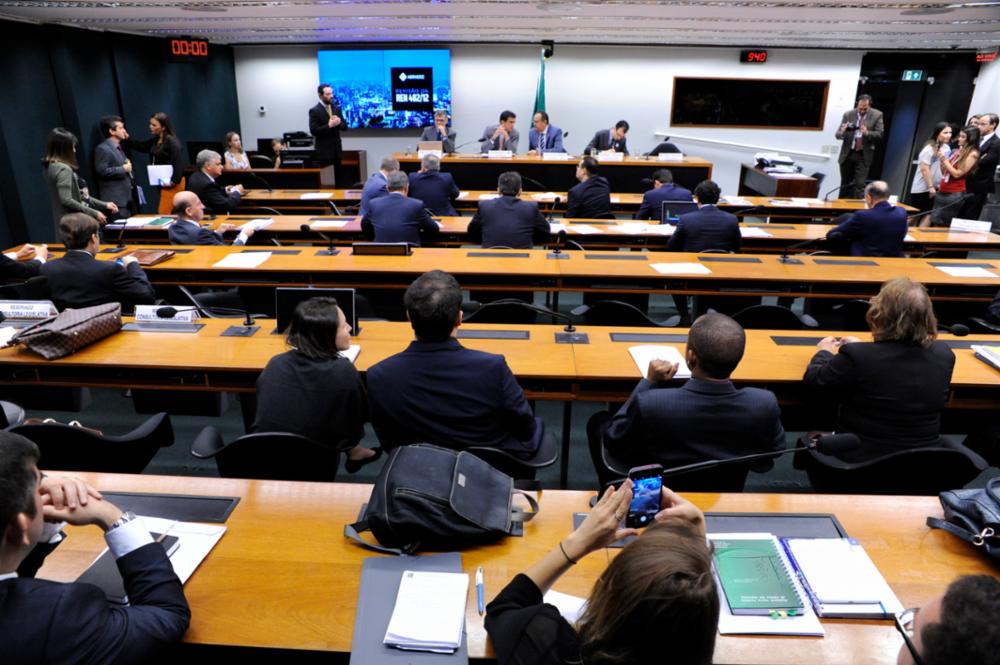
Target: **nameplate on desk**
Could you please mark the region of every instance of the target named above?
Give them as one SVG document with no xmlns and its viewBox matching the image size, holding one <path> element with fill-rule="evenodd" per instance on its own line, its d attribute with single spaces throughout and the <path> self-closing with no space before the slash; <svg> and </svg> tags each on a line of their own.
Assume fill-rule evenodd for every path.
<svg viewBox="0 0 1000 665">
<path fill-rule="evenodd" d="M 462 339 L 504 339 L 525 340 L 530 339 L 530 332 L 526 330 L 476 330 L 465 328 L 460 328 L 456 334 L 457 338 Z"/>
<path fill-rule="evenodd" d="M 471 251 L 466 253 L 468 257 L 473 257 L 482 258 L 486 257 L 491 258 L 526 258 L 530 257 L 530 254 L 526 252 L 511 252 L 497 251 L 493 252 L 485 251 Z"/>
<path fill-rule="evenodd" d="M 565 161 L 570 159 L 570 155 L 565 152 L 543 152 L 542 157 L 543 161 Z"/>
<path fill-rule="evenodd" d="M 726 256 L 699 256 L 698 259 L 703 262 L 721 262 L 744 263 L 761 263 L 760 259 L 756 257 Z"/>
<path fill-rule="evenodd" d="M 819 341 L 824 338 L 821 336 L 809 337 L 787 336 L 776 336 L 771 336 L 772 341 L 779 346 L 816 346 Z"/>
<path fill-rule="evenodd" d="M 968 232 L 990 233 L 992 226 L 992 222 L 988 221 L 981 221 L 968 219 L 954 218 L 951 222 L 950 229 Z"/>
<path fill-rule="evenodd" d="M 959 340 L 953 339 L 951 340 L 942 340 L 949 348 L 956 349 L 968 349 L 975 345 L 990 344 L 982 340 Z"/>
<path fill-rule="evenodd" d="M 621 260 L 646 261 L 649 259 L 643 254 L 633 253 L 597 254 L 585 253 L 584 258 L 588 260 Z"/>
<path fill-rule="evenodd" d="M 190 522 L 225 523 L 232 511 L 240 501 L 240 497 L 228 496 L 211 496 L 172 494 L 137 493 L 129 492 L 102 491 L 102 497 L 116 505 L 140 515 Z"/>
<path fill-rule="evenodd" d="M 664 162 L 679 162 L 683 161 L 684 157 L 683 153 L 660 152 L 657 156 L 657 161 Z"/>
<path fill-rule="evenodd" d="M 988 263 L 971 263 L 965 262 L 961 263 L 947 262 L 942 262 L 930 261 L 929 264 L 934 267 L 939 268 L 977 268 L 992 269 L 996 267 L 995 265 Z"/>
<path fill-rule="evenodd" d="M 301 250 L 295 249 L 270 249 L 270 248 L 266 251 L 274 255 L 296 255 L 301 253 Z M 241 250 L 241 252 L 259 252 L 262 251 L 258 248 L 249 248 Z"/>
<path fill-rule="evenodd" d="M 206 324 L 177 321 L 172 321 L 161 320 L 157 321 L 140 321 L 125 323 L 120 330 L 128 332 L 151 332 L 174 333 L 196 333 Z"/>
<path fill-rule="evenodd" d="M 155 305 L 135 305 L 135 320 L 139 322 L 160 322 L 165 321 L 164 317 L 158 316 L 157 312 L 165 307 Z M 175 314 L 168 319 L 173 322 L 183 322 L 190 323 L 198 318 L 198 313 L 196 309 L 192 308 L 170 308 L 175 310 Z"/>
<path fill-rule="evenodd" d="M 688 338 L 688 334 L 654 333 L 634 333 L 612 332 L 610 338 L 612 342 L 641 343 L 653 343 L 657 342 L 676 343 L 686 342 Z"/>
<path fill-rule="evenodd" d="M 616 152 L 601 152 L 597 153 L 596 158 L 598 162 L 624 162 L 624 153 L 614 151 Z"/>
<path fill-rule="evenodd" d="M 768 224 L 767 223 L 761 224 L 748 223 L 744 223 L 743 226 L 750 227 L 760 228 L 764 229 L 783 230 L 793 230 L 796 228 L 792 225 Z"/>
<path fill-rule="evenodd" d="M 491 150 L 487 152 L 487 159 L 511 159 L 513 156 L 513 152 L 509 150 Z"/>
<path fill-rule="evenodd" d="M 928 233 L 963 234 L 972 232 L 959 229 L 945 228 L 920 228 L 919 231 L 921 234 Z"/>
<path fill-rule="evenodd" d="M 826 259 L 817 258 L 813 259 L 814 263 L 821 265 L 837 265 L 860 266 L 878 266 L 879 264 L 875 261 L 860 259 Z"/>
<path fill-rule="evenodd" d="M 11 300 L 0 301 L 0 314 L 2 314 L 5 320 L 16 319 L 22 320 L 29 319 L 41 320 L 57 314 L 58 313 L 53 303 L 46 300 L 33 301 Z"/>
</svg>

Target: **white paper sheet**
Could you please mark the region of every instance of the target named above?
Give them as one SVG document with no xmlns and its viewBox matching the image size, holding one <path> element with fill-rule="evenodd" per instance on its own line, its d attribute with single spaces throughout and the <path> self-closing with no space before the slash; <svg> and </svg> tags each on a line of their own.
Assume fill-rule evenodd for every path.
<svg viewBox="0 0 1000 665">
<path fill-rule="evenodd" d="M 965 266 L 958 267 L 940 266 L 936 266 L 937 269 L 951 276 L 956 277 L 981 278 L 997 278 L 998 275 L 983 268 L 974 266 L 965 267 Z"/>
<path fill-rule="evenodd" d="M 209 553 L 219 541 L 226 530 L 225 525 L 181 522 L 146 516 L 141 517 L 149 531 L 178 537 L 180 545 L 170 557 L 171 565 L 182 583 L 186 582 Z"/>
<path fill-rule="evenodd" d="M 244 224 L 238 227 L 241 231 L 245 229 L 261 230 L 271 226 L 274 222 L 274 218 L 256 218 L 248 221 Z"/>
<path fill-rule="evenodd" d="M 572 595 L 563 593 L 551 589 L 543 595 L 543 602 L 550 604 L 556 607 L 563 618 L 571 624 L 575 624 L 583 613 L 586 607 L 587 599 Z"/>
<path fill-rule="evenodd" d="M 685 274 L 694 275 L 700 275 L 711 274 L 711 269 L 700 263 L 656 263 L 649 266 L 661 274 L 672 275 L 681 275 Z"/>
<path fill-rule="evenodd" d="M 587 225 L 572 225 L 566 227 L 568 231 L 578 234 L 584 235 L 599 234 L 601 233 L 600 229 L 593 226 Z"/>
<path fill-rule="evenodd" d="M 468 574 L 418 571 L 404 571 L 383 643 L 402 648 L 447 653 L 453 653 L 462 642 L 469 580 Z"/>
<path fill-rule="evenodd" d="M 632 235 L 644 234 L 649 226 L 648 224 L 640 222 L 628 222 L 613 226 L 610 228 L 621 233 Z"/>
<path fill-rule="evenodd" d="M 545 192 L 543 193 L 537 193 L 532 195 L 532 198 L 537 201 L 550 202 L 556 198 L 557 194 L 553 192 Z"/>
<path fill-rule="evenodd" d="M 333 194 L 328 192 L 309 192 L 300 195 L 299 198 L 301 200 L 327 200 L 332 198 Z"/>
<path fill-rule="evenodd" d="M 752 206 L 752 203 L 748 200 L 742 197 L 736 196 L 723 196 L 722 198 L 725 203 L 733 205 L 744 206 Z"/>
<path fill-rule="evenodd" d="M 820 204 L 823 202 L 817 198 L 808 198 L 792 197 L 791 200 L 797 205 L 803 206 L 807 206 Z"/>
<path fill-rule="evenodd" d="M 342 220 L 340 221 L 324 221 L 314 222 L 310 224 L 310 228 L 318 230 L 344 228 L 350 222 L 347 220 Z"/>
<path fill-rule="evenodd" d="M 680 365 L 675 376 L 677 378 L 690 378 L 691 372 L 678 348 L 673 346 L 659 345 L 637 345 L 629 348 L 629 352 L 642 378 L 647 375 L 649 365 L 652 360 L 663 360 Z"/>
<path fill-rule="evenodd" d="M 171 183 L 173 172 L 173 165 L 149 165 L 147 168 L 147 176 L 150 185 L 156 186 Z"/>
<path fill-rule="evenodd" d="M 125 222 L 125 226 L 128 228 L 142 227 L 159 218 L 159 216 L 147 216 L 136 216 L 128 218 Z"/>
<path fill-rule="evenodd" d="M 460 191 L 459 195 L 457 196 L 457 200 L 461 200 L 467 198 L 469 193 L 468 191 Z"/>
<path fill-rule="evenodd" d="M 18 332 L 17 328 L 10 326 L 6 326 L 4 327 L 0 327 L 0 347 L 5 347 L 9 344 L 12 337 Z"/>
<path fill-rule="evenodd" d="M 16 261 L 17 259 L 17 252 L 7 252 L 3 254 L 5 255 L 4 256 L 12 260 Z"/>
<path fill-rule="evenodd" d="M 563 223 L 550 222 L 550 232 L 554 234 L 558 233 L 562 231 L 566 231 L 566 227 Z"/>
<path fill-rule="evenodd" d="M 915 242 L 916 238 L 910 234 L 908 233 L 907 233 L 904 238 L 904 242 Z"/>
<path fill-rule="evenodd" d="M 494 193 L 485 193 L 479 195 L 478 200 L 492 200 L 497 198 L 501 195 Z"/>
<path fill-rule="evenodd" d="M 350 360 L 353 365 L 356 361 L 361 351 L 361 347 L 355 344 L 351 344 L 348 350 L 340 352 L 340 354 Z"/>
<path fill-rule="evenodd" d="M 216 268 L 257 268 L 271 256 L 271 252 L 235 252 L 230 254 L 212 266 Z"/>
<path fill-rule="evenodd" d="M 759 227 L 752 227 L 740 226 L 740 233 L 742 238 L 769 238 L 774 236 L 772 234 L 765 231 Z"/>
</svg>

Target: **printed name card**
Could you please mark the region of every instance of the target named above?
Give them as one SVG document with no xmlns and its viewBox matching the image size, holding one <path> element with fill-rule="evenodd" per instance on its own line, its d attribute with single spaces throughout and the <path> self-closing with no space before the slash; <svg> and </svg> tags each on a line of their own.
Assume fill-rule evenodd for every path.
<svg viewBox="0 0 1000 665">
<path fill-rule="evenodd" d="M 164 308 L 162 306 L 152 305 L 137 305 L 135 308 L 135 320 L 145 322 L 160 322 L 167 320 L 174 322 L 193 322 L 198 318 L 198 314 L 196 310 L 192 308 L 176 308 L 176 313 L 171 317 L 167 318 L 158 316 L 157 311 Z"/>
<path fill-rule="evenodd" d="M 512 151 L 508 150 L 491 150 L 487 152 L 487 159 L 510 159 L 513 155 Z"/>
<path fill-rule="evenodd" d="M 58 313 L 53 303 L 49 301 L 22 301 L 2 300 L 0 303 L 0 313 L 7 319 L 43 319 Z"/>
<path fill-rule="evenodd" d="M 953 218 L 950 225 L 951 230 L 956 230 L 970 232 L 989 233 L 993 224 L 989 221 L 981 221 L 957 218 Z"/>
</svg>

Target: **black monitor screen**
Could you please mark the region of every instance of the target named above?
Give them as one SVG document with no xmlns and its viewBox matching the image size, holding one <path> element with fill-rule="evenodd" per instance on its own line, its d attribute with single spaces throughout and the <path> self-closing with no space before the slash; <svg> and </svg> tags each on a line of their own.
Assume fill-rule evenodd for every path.
<svg viewBox="0 0 1000 665">
<path fill-rule="evenodd" d="M 720 79 L 675 77 L 671 117 L 671 126 L 722 126 L 755 128 L 822 129 L 830 81 L 746 79 Z"/>
<path fill-rule="evenodd" d="M 662 201 L 661 224 L 676 224 L 680 215 L 695 211 L 698 209 L 697 203 L 688 201 Z"/>
<path fill-rule="evenodd" d="M 298 304 L 312 298 L 323 297 L 331 297 L 336 299 L 338 305 L 343 311 L 348 322 L 352 328 L 351 336 L 356 336 L 361 332 L 356 318 L 355 299 L 355 290 L 348 288 L 276 288 L 275 293 L 275 306 L 277 325 L 276 332 L 283 334 L 291 321 L 292 315 Z"/>
</svg>

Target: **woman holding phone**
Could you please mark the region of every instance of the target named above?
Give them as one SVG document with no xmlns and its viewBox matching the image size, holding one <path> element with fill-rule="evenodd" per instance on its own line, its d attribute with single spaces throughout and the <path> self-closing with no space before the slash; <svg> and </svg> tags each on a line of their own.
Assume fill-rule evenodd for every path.
<svg viewBox="0 0 1000 665">
<path fill-rule="evenodd" d="M 918 154 L 918 168 L 914 176 L 910 191 L 910 204 L 923 212 L 929 211 L 933 205 L 942 176 L 940 160 L 947 159 L 951 152 L 950 143 L 953 131 L 951 125 L 946 122 L 939 122 L 935 126 L 930 137 Z M 929 220 L 929 216 L 925 215 L 917 218 L 916 222 L 920 224 L 925 218 Z"/>
<path fill-rule="evenodd" d="M 979 160 L 979 147 L 980 133 L 978 128 L 969 126 L 959 132 L 958 146 L 947 158 L 939 156 L 942 178 L 930 217 L 930 226 L 948 226 L 961 208 L 958 202 L 965 198 L 966 188 L 966 176 L 975 170 Z"/>
</svg>

